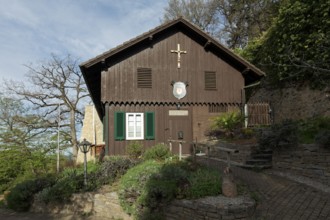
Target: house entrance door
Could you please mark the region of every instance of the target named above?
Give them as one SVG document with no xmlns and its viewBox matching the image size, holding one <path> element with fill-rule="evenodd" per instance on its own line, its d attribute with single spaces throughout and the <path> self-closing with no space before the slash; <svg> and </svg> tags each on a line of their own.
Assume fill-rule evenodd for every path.
<svg viewBox="0 0 330 220">
<path fill-rule="evenodd" d="M 188 110 L 190 109 L 185 109 L 181 110 L 169 110 L 169 133 L 168 131 L 169 136 L 168 139 L 175 140 L 181 140 L 185 142 L 182 145 L 182 153 L 185 154 L 191 154 L 192 152 L 192 128 L 191 111 Z M 172 145 L 172 152 L 178 154 L 179 152 L 179 143 L 177 142 L 173 142 Z"/>
</svg>

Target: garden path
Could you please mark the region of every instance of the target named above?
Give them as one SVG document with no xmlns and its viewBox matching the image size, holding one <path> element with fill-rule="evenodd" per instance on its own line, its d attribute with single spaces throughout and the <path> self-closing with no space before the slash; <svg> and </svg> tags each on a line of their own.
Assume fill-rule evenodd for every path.
<svg viewBox="0 0 330 220">
<path fill-rule="evenodd" d="M 256 193 L 259 199 L 255 214 L 253 219 L 282 220 L 323 220 L 330 219 L 330 193 L 326 190 L 308 185 L 291 179 L 285 178 L 283 176 L 275 175 L 276 172 L 269 171 L 265 172 L 256 172 L 236 167 L 231 167 L 235 178 L 245 183 L 251 191 Z M 211 158 L 208 163 L 206 158 L 200 158 L 197 160 L 223 171 L 226 165 L 226 164 L 218 160 Z"/>
</svg>

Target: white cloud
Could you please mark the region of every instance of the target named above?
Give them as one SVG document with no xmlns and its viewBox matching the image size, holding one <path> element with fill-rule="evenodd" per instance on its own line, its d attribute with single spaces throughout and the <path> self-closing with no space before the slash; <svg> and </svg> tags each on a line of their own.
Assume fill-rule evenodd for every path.
<svg viewBox="0 0 330 220">
<path fill-rule="evenodd" d="M 47 59 L 51 53 L 62 55 L 69 53 L 82 59 L 87 60 L 108 50 L 118 45 L 159 25 L 167 0 L 153 1 L 155 0 L 92 0 L 59 0 L 55 1 L 35 0 L 14 0 L 8 1 L 4 0 L 0 0 L 0 5 L 5 6 L 0 8 L 0 79 L 4 77 L 21 78 L 28 70 L 21 65 Z"/>
</svg>

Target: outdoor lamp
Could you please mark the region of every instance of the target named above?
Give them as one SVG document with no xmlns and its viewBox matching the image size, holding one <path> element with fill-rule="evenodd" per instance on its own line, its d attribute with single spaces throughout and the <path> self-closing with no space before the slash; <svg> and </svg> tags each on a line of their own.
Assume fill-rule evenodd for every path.
<svg viewBox="0 0 330 220">
<path fill-rule="evenodd" d="M 86 187 L 87 183 L 87 161 L 86 154 L 89 150 L 91 145 L 90 141 L 89 143 L 84 137 L 84 140 L 78 145 L 82 153 L 84 153 L 84 184 Z"/>
<path fill-rule="evenodd" d="M 91 145 L 92 144 L 85 139 L 87 138 L 84 138 L 82 142 L 78 145 L 82 153 L 86 154 L 89 150 Z"/>
</svg>

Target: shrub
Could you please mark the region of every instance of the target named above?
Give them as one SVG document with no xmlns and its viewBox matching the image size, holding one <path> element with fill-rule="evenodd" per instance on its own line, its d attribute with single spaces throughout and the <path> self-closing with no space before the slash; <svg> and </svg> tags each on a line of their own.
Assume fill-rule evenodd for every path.
<svg viewBox="0 0 330 220">
<path fill-rule="evenodd" d="M 153 174 L 158 173 L 161 167 L 161 164 L 153 160 L 148 160 L 128 170 L 126 174 L 121 178 L 120 183 L 119 196 L 121 204 L 125 211 L 130 214 L 137 215 L 137 205 L 138 207 L 137 201 L 140 196 L 145 189 L 147 182 Z"/>
<path fill-rule="evenodd" d="M 220 115 L 212 119 L 212 124 L 210 134 L 215 133 L 219 133 L 223 132 L 226 137 L 233 137 L 234 135 L 235 130 L 240 129 L 244 120 L 244 116 L 239 112 L 229 112 Z"/>
<path fill-rule="evenodd" d="M 186 198 L 200 198 L 202 197 L 216 195 L 221 194 L 221 179 L 220 172 L 215 170 L 212 170 L 204 168 L 200 168 L 195 172 L 193 172 L 189 175 L 188 180 L 190 186 L 187 190 L 186 194 Z"/>
<path fill-rule="evenodd" d="M 102 163 L 99 170 L 97 178 L 100 183 L 100 185 L 103 185 L 108 184 L 113 182 L 118 178 L 125 174 L 129 168 L 133 167 L 134 166 L 138 163 L 138 161 L 123 157 L 121 157 L 111 156 Z"/>
<path fill-rule="evenodd" d="M 154 160 L 148 160 L 132 168 L 121 178 L 119 196 L 125 211 L 131 214 L 137 219 L 162 219 L 162 208 L 172 200 L 175 198 L 198 198 L 209 195 L 216 195 L 221 192 L 220 173 L 215 171 L 209 171 L 208 169 L 197 166 L 191 161 L 175 161 L 164 163 L 160 163 Z"/>
<path fill-rule="evenodd" d="M 330 130 L 321 130 L 315 137 L 315 143 L 319 144 L 318 145 L 322 147 L 326 147 L 330 149 Z"/>
<path fill-rule="evenodd" d="M 328 131 L 330 130 L 330 118 L 328 117 L 313 117 L 315 118 L 310 118 L 303 120 L 299 121 L 298 126 L 299 124 L 299 138 L 302 143 L 312 143 L 320 138 L 322 139 L 323 138 L 319 135 L 323 132 Z M 317 138 L 315 137 L 318 136 Z"/>
<path fill-rule="evenodd" d="M 143 153 L 144 149 L 143 151 L 143 146 L 140 142 L 134 141 L 135 142 L 131 142 L 127 147 L 127 154 L 128 154 L 130 158 L 136 159 L 141 157 Z"/>
<path fill-rule="evenodd" d="M 57 180 L 55 184 L 47 188 L 46 188 L 39 193 L 37 195 L 37 199 L 47 204 L 47 203 L 52 202 L 68 202 L 72 194 L 81 191 L 84 187 L 84 177 L 82 173 L 78 173 L 76 169 L 67 169 L 62 173 L 60 178 Z"/>
<path fill-rule="evenodd" d="M 147 149 L 143 155 L 143 159 L 146 160 L 160 160 L 158 161 L 164 160 L 172 155 L 168 147 L 164 144 L 157 144 L 151 148 Z"/>
<path fill-rule="evenodd" d="M 298 143 L 298 127 L 297 123 L 292 120 L 286 120 L 282 122 L 283 123 L 272 125 L 270 128 L 266 129 L 262 129 L 259 135 L 258 140 L 260 146 L 263 147 L 268 147 L 273 149 L 281 147 L 287 147 L 296 146 Z"/>
<path fill-rule="evenodd" d="M 11 190 L 9 194 L 6 199 L 9 208 L 14 210 L 17 211 L 28 211 L 31 205 L 33 198 L 34 194 L 45 188 L 50 186 L 51 185 L 55 182 L 55 180 L 54 176 L 48 175 L 48 176 L 31 180 L 27 180 L 23 182 L 18 184 L 13 188 Z"/>
</svg>

